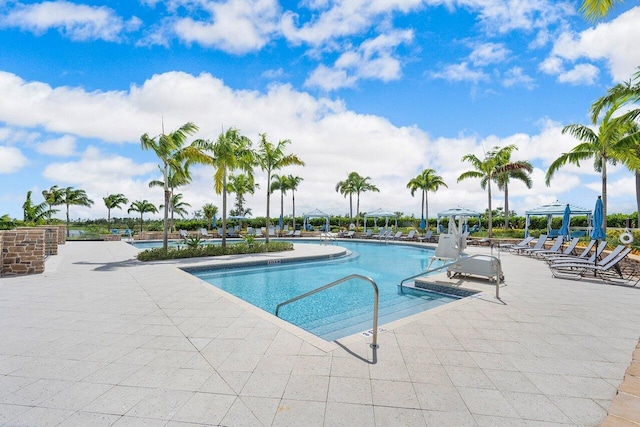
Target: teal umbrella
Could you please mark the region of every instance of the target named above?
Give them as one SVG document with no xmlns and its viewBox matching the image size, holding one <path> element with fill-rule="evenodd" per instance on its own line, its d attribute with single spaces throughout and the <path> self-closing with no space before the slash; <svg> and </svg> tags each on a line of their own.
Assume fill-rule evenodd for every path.
<svg viewBox="0 0 640 427">
<path fill-rule="evenodd" d="M 590 237 L 596 241 L 594 247 L 596 251 L 600 240 L 606 239 L 606 233 L 603 228 L 604 216 L 604 210 L 602 201 L 601 196 L 598 196 L 594 210 L 593 215 L 593 229 Z M 597 259 L 595 262 L 597 263 Z M 594 273 L 595 276 L 595 270 Z"/>
<path fill-rule="evenodd" d="M 562 236 L 566 236 L 566 240 L 569 240 L 569 232 L 570 216 L 571 212 L 569 204 L 567 204 L 564 211 L 562 225 L 559 231 L 559 235 Z"/>
</svg>

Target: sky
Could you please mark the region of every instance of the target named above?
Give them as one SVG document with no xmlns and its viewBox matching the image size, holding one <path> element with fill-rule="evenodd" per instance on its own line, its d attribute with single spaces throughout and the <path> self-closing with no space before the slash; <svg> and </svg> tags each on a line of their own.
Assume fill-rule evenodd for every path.
<svg viewBox="0 0 640 427">
<path fill-rule="evenodd" d="M 140 135 L 173 131 L 189 121 L 200 127 L 194 138 L 215 140 L 223 129 L 234 127 L 255 143 L 263 132 L 269 141 L 291 140 L 286 152 L 298 155 L 307 165 L 286 168 L 278 172 L 304 178 L 295 194 L 297 215 L 316 209 L 341 216 L 349 213 L 349 202 L 334 189 L 352 170 L 366 177 L 381 191 L 362 193 L 359 208 L 364 212 L 382 209 L 420 217 L 420 193 L 412 197 L 405 185 L 425 168 L 433 168 L 449 187 L 428 194 L 430 218 L 443 209 L 462 207 L 485 211 L 488 197 L 476 179 L 457 181 L 458 175 L 473 168 L 461 158 L 470 153 L 482 158 L 493 147 L 517 144 L 512 160 L 529 160 L 534 166 L 531 190 L 515 180 L 509 187 L 510 208 L 522 216 L 525 211 L 556 200 L 592 209 L 601 190 L 600 176 L 589 162 L 560 169 L 548 187 L 543 180 L 550 163 L 579 142 L 561 129 L 568 124 L 590 124 L 589 106 L 615 84 L 630 79 L 640 64 L 640 0 L 622 2 L 604 19 L 594 22 L 583 19 L 577 1 L 533 0 L 140 0 L 27 2 L 0 0 L 0 214 L 20 219 L 27 190 L 37 204 L 43 201 L 41 192 L 53 186 L 82 188 L 95 203 L 92 207 L 71 207 L 70 218 L 107 218 L 104 196 L 121 192 L 131 201 L 145 199 L 159 206 L 163 191 L 147 184 L 161 178 L 153 152 L 141 150 Z M 620 165 L 609 169 L 608 212 L 635 213 L 635 182 L 632 173 Z M 221 196 L 214 193 L 212 166 L 192 167 L 192 183 L 179 189 L 191 213 L 209 202 L 221 207 Z M 266 214 L 266 175 L 258 170 L 255 176 L 260 188 L 246 200 L 255 217 Z M 493 208 L 504 206 L 504 194 L 494 189 Z M 271 217 L 280 215 L 279 194 L 274 194 Z M 129 217 L 127 207 L 111 212 L 114 217 Z M 291 194 L 285 195 L 285 215 L 291 214 Z"/>
</svg>

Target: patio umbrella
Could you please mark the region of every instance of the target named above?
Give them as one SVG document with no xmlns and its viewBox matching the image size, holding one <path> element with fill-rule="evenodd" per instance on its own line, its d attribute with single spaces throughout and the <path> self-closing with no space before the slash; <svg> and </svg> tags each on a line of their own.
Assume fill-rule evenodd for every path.
<svg viewBox="0 0 640 427">
<path fill-rule="evenodd" d="M 421 219 L 420 226 L 421 229 L 425 229 L 425 227 L 426 223 L 424 218 L 422 215 Z"/>
<path fill-rule="evenodd" d="M 603 210 L 603 203 L 601 197 L 602 196 L 598 196 L 594 210 L 593 215 L 593 230 L 590 236 L 592 239 L 596 240 L 595 248 L 597 248 L 599 241 L 606 239 L 606 233 L 602 226 L 603 226 L 604 215 Z"/>
<path fill-rule="evenodd" d="M 282 231 L 283 225 L 283 217 L 281 214 L 279 217 L 279 226 Z"/>
<path fill-rule="evenodd" d="M 212 220 L 212 227 L 216 229 L 217 223 L 216 215 L 214 213 Z"/>
<path fill-rule="evenodd" d="M 559 235 L 561 236 L 565 236 L 567 241 L 568 239 L 569 241 L 569 232 L 570 216 L 571 212 L 569 204 L 567 204 L 564 211 L 562 225 L 559 231 Z"/>
</svg>

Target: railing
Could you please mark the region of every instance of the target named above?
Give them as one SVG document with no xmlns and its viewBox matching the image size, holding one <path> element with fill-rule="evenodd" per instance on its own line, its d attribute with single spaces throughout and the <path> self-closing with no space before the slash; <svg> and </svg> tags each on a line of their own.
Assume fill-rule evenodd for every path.
<svg viewBox="0 0 640 427">
<path fill-rule="evenodd" d="M 455 263 L 458 259 L 456 259 L 448 263 L 446 263 L 438 267 L 433 268 L 414 275 L 408 277 L 402 280 L 399 285 L 400 289 L 401 293 L 403 289 L 403 285 L 406 281 L 411 280 L 424 275 L 437 271 L 441 270 Z"/>
<path fill-rule="evenodd" d="M 357 274 L 352 274 L 308 292 L 297 296 L 281 303 L 276 306 L 275 315 L 277 318 L 280 307 L 291 303 L 325 290 L 352 279 L 360 279 L 368 282 L 373 286 L 374 292 L 373 326 L 373 341 L 370 345 L 371 348 L 376 349 L 379 347 L 377 343 L 378 323 L 378 304 L 379 294 L 378 287 L 375 281 L 368 277 Z"/>
<path fill-rule="evenodd" d="M 327 232 L 323 232 L 320 236 L 324 244 L 327 244 L 328 241 L 335 242 L 333 243 L 337 242 L 336 236 L 334 234 Z"/>
</svg>

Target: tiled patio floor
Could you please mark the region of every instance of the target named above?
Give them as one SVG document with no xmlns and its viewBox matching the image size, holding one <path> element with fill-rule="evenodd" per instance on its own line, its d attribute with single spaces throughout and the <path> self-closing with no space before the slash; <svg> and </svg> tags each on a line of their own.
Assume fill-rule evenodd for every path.
<svg viewBox="0 0 640 427">
<path fill-rule="evenodd" d="M 467 426 L 600 425 L 629 365 L 640 334 L 640 290 L 593 283 L 553 279 L 542 261 L 502 254 L 507 286 L 500 289 L 502 303 L 493 297 L 493 287 L 486 283 L 486 295 L 389 325 L 381 335 L 375 363 L 367 338 L 349 338 L 344 348 L 336 344 L 318 345 L 279 320 L 271 318 L 177 269 L 173 263 L 143 264 L 133 260 L 136 250 L 123 242 L 72 242 L 60 247 L 59 255 L 48 260 L 44 275 L 0 279 L 0 425 L 77 426 L 171 426 L 194 425 L 259 426 L 306 425 L 385 426 L 408 425 Z"/>
</svg>

